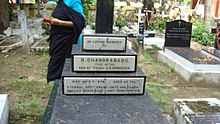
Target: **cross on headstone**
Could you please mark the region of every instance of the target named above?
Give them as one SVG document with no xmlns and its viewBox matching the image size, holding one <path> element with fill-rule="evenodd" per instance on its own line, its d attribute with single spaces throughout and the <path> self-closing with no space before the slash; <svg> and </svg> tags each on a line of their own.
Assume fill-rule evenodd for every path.
<svg viewBox="0 0 220 124">
<path fill-rule="evenodd" d="M 181 21 L 177 22 L 179 23 L 179 28 L 181 25 Z"/>
</svg>

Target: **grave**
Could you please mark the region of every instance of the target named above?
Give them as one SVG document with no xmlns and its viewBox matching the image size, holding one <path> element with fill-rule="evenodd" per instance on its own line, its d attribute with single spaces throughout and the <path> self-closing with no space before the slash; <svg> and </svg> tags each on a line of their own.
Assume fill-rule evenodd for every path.
<svg viewBox="0 0 220 124">
<path fill-rule="evenodd" d="M 193 99 L 174 99 L 173 114 L 175 118 L 176 122 L 176 124 L 216 124 L 220 123 L 220 100 L 215 98 L 197 98 Z"/>
<path fill-rule="evenodd" d="M 168 64 L 170 66 L 174 68 L 176 72 L 180 74 L 187 82 L 206 83 L 212 83 L 219 84 L 220 76 L 220 61 L 218 58 L 200 51 L 196 51 L 190 48 L 190 42 L 191 36 L 192 24 L 181 20 L 175 20 L 177 21 L 168 22 L 168 25 L 166 26 L 165 41 L 165 48 L 163 51 L 159 51 L 158 56 L 161 61 Z"/>
<path fill-rule="evenodd" d="M 207 55 L 211 56 L 216 59 L 219 60 L 220 60 L 220 50 L 213 48 L 209 48 L 207 49 L 203 49 L 201 52 Z"/>
<path fill-rule="evenodd" d="M 137 65 L 137 54 L 132 50 L 127 47 L 127 41 L 126 37 L 113 34 L 98 34 L 99 33 L 112 33 L 114 2 L 113 0 L 97 0 L 96 32 L 97 34 L 83 35 L 83 46 L 74 45 L 71 53 L 72 57 L 66 60 L 62 73 L 61 80 L 56 80 L 43 118 L 42 123 L 48 123 L 55 124 L 53 123 L 98 124 L 119 124 L 117 123 L 126 124 L 163 124 L 164 120 L 161 111 L 156 106 L 145 90 L 146 76 Z"/>
<path fill-rule="evenodd" d="M 127 49 L 125 44 L 123 42 L 122 47 L 111 47 L 111 49 L 103 47 L 100 51 L 96 50 L 89 50 L 77 45 L 73 45 L 72 58 L 66 60 L 62 74 L 62 80 L 55 80 L 55 85 L 51 94 L 44 116 L 42 123 L 76 123 L 95 124 L 99 123 L 106 124 L 114 124 L 118 123 L 131 124 L 136 123 L 153 124 L 163 124 L 165 121 L 160 110 L 156 106 L 145 90 L 146 76 L 137 65 L 137 55 L 134 51 Z M 106 43 L 106 39 L 116 39 L 112 41 L 118 41 L 118 35 L 110 34 L 99 34 L 94 36 L 89 35 L 89 39 L 94 41 L 94 42 L 97 46 L 101 46 Z M 87 36 L 85 35 L 83 39 L 83 43 L 86 47 L 89 40 L 85 40 Z M 118 51 L 113 49 L 123 48 L 124 46 L 126 51 Z M 111 44 L 116 44 L 119 42 L 111 42 Z M 103 40 L 100 42 L 99 38 Z"/>
<path fill-rule="evenodd" d="M 8 96 L 5 94 L 0 94 L 0 124 L 7 124 L 8 122 L 9 113 Z"/>
<path fill-rule="evenodd" d="M 63 95 L 61 81 L 57 80 L 51 93 L 49 101 L 43 117 L 42 124 L 53 124 L 57 123 L 78 124 L 135 124 L 164 124 L 166 120 L 162 116 L 162 114 L 148 94 L 147 92 L 143 95 L 73 95 L 71 96 Z"/>
<path fill-rule="evenodd" d="M 219 84 L 220 76 L 220 60 L 216 59 L 211 56 L 204 54 L 200 51 L 196 51 L 190 48 L 186 47 L 166 47 L 164 51 L 159 51 L 158 54 L 159 60 L 160 60 L 165 63 L 174 68 L 176 72 L 180 74 L 187 82 L 193 82 L 212 83 Z"/>
<path fill-rule="evenodd" d="M 43 29 L 41 27 L 41 19 L 35 19 L 37 18 L 31 19 L 27 19 L 27 16 L 23 9 L 21 12 L 19 9 L 18 14 L 18 22 L 20 25 L 20 29 L 8 27 L 4 32 L 9 38 L 12 37 L 17 36 L 20 38 L 17 38 L 15 42 L 11 42 L 11 40 L 5 39 L 4 43 L 0 43 L 1 49 L 5 49 L 1 52 L 8 52 L 10 50 L 21 46 L 28 45 L 32 44 L 34 42 L 34 38 L 37 36 L 41 35 L 43 33 Z M 8 44 L 6 45 L 1 45 L 3 44 Z"/>
</svg>

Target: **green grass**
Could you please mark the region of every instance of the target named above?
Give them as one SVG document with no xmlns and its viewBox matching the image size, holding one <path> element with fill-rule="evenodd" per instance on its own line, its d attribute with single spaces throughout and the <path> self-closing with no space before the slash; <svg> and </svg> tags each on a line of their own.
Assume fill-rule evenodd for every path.
<svg viewBox="0 0 220 124">
<path fill-rule="evenodd" d="M 172 93 L 170 92 L 165 92 L 165 89 L 164 91 L 162 85 L 147 85 L 145 90 L 146 90 L 153 99 L 158 106 L 162 112 L 164 112 L 166 107 L 169 105 L 170 101 L 169 101 L 172 97 Z"/>
<path fill-rule="evenodd" d="M 46 84 L 45 82 L 35 81 L 36 80 L 30 81 L 25 78 L 23 79 L 19 79 L 10 84 L 9 89 L 9 91 L 11 91 L 9 95 L 13 95 L 13 102 L 10 103 L 10 111 L 12 116 L 11 118 L 10 123 L 17 123 L 18 120 L 22 120 L 26 123 L 36 123 L 41 121 L 44 111 L 45 107 L 44 106 L 45 97 L 46 99 L 49 95 L 51 91 L 53 84 Z M 12 115 L 17 115 L 15 116 Z"/>
</svg>

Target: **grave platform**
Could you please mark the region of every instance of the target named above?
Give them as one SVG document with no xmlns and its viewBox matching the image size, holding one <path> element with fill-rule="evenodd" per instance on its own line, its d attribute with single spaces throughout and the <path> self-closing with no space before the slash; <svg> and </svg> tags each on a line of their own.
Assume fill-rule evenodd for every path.
<svg viewBox="0 0 220 124">
<path fill-rule="evenodd" d="M 0 124 L 7 124 L 8 122 L 9 113 L 8 96 L 5 94 L 0 94 Z"/>
<path fill-rule="evenodd" d="M 200 52 L 201 51 L 196 51 L 190 48 L 184 47 L 166 47 L 164 51 L 159 51 L 158 56 L 161 61 L 168 64 L 170 66 L 174 68 L 176 72 L 180 74 L 187 82 L 195 82 L 212 83 L 219 84 L 220 82 L 220 61 L 216 59 L 211 56 L 206 55 Z"/>
<path fill-rule="evenodd" d="M 50 96 L 48 104 L 43 117 L 42 124 L 54 124 L 59 123 L 64 124 L 163 124 L 165 123 L 160 110 L 155 104 L 147 93 L 143 95 L 125 95 L 121 96 L 115 95 L 83 95 L 67 96 L 62 94 L 62 88 L 60 80 L 56 80 Z"/>
<path fill-rule="evenodd" d="M 219 124 L 220 122 L 220 100 L 219 100 L 215 98 L 197 98 L 193 99 L 174 99 L 173 114 L 176 121 L 176 124 Z"/>
<path fill-rule="evenodd" d="M 145 75 L 139 67 L 137 67 L 137 71 L 132 73 L 90 73 L 86 72 L 82 73 L 77 72 L 71 72 L 71 59 L 66 59 L 62 74 L 63 94 L 67 95 L 71 95 L 78 94 L 76 95 L 83 94 L 105 94 L 107 95 L 112 94 L 117 95 L 115 94 L 126 95 L 131 94 L 140 95 L 144 94 L 145 85 L 146 81 L 146 77 Z"/>
</svg>

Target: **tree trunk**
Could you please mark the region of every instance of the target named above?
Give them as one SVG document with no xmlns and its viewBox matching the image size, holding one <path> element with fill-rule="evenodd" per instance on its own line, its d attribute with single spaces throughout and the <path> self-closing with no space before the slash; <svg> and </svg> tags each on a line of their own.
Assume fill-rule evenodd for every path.
<svg viewBox="0 0 220 124">
<path fill-rule="evenodd" d="M 3 34 L 3 32 L 9 25 L 9 12 L 8 14 L 9 10 L 8 12 L 9 5 L 9 1 L 7 0 L 0 0 L 0 11 L 1 15 L 0 22 L 0 34 Z"/>
<path fill-rule="evenodd" d="M 205 0 L 205 6 L 204 17 L 204 21 L 205 25 L 209 27 L 210 29 L 211 27 L 211 22 L 210 24 L 211 18 L 211 12 L 210 14 L 211 10 L 212 0 Z"/>
</svg>

